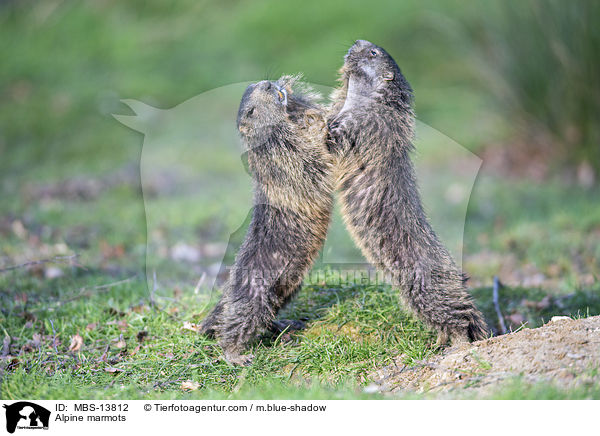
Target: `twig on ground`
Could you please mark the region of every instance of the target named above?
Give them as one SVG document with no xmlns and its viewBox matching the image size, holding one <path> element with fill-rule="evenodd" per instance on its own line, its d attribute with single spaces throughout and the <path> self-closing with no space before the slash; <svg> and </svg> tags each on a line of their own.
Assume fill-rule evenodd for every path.
<svg viewBox="0 0 600 436">
<path fill-rule="evenodd" d="M 499 291 L 500 283 L 498 277 L 494 275 L 493 282 L 493 301 L 496 313 L 497 314 L 501 330 L 501 334 L 506 334 L 507 330 L 503 316 L 500 310 L 499 301 Z"/>
<path fill-rule="evenodd" d="M 74 295 L 65 299 L 63 299 L 55 303 L 51 308 L 55 309 L 67 303 L 92 294 L 92 291 L 104 291 L 116 286 L 126 283 L 134 279 L 137 276 L 131 276 L 131 277 L 118 281 L 92 287 L 82 287 L 77 294 Z M 47 310 L 49 309 L 48 305 L 42 308 L 30 309 L 31 312 L 34 312 L 42 310 Z"/>
<path fill-rule="evenodd" d="M 80 289 L 79 293 L 60 302 L 59 306 L 67 302 L 75 300 L 84 296 L 90 296 L 90 291 L 95 290 L 106 290 L 111 288 L 128 282 L 135 278 L 135 276 L 132 276 L 125 279 L 118 281 L 101 285 L 98 285 L 90 288 L 84 287 Z"/>
<path fill-rule="evenodd" d="M 512 334 L 516 333 L 525 328 L 528 323 L 529 322 L 525 322 L 521 324 L 522 325 L 518 327 L 515 331 L 511 331 L 511 335 Z"/>
<path fill-rule="evenodd" d="M 78 293 L 72 296 L 56 302 L 52 305 L 42 307 L 29 310 L 32 312 L 37 312 L 41 310 L 56 309 L 64 304 L 69 303 L 83 297 L 88 297 L 92 295 L 92 291 L 105 291 L 133 280 L 137 276 L 133 276 L 111 283 L 107 283 L 103 285 L 94 286 L 90 287 L 85 286 L 80 289 Z"/>
<path fill-rule="evenodd" d="M 66 256 L 57 256 L 52 258 L 30 261 L 21 264 L 0 268 L 0 273 L 1 273 L 21 268 L 26 268 L 28 267 L 46 263 L 66 263 L 71 260 L 75 259 L 79 255 L 77 254 Z"/>
<path fill-rule="evenodd" d="M 107 344 L 104 351 L 99 360 L 102 361 L 106 362 L 107 360 L 108 353 L 110 349 L 110 344 L 111 343 Z"/>
</svg>

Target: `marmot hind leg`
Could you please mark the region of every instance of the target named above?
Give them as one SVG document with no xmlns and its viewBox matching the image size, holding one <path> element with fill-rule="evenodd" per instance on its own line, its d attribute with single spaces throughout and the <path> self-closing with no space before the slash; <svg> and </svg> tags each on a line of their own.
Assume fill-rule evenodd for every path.
<svg viewBox="0 0 600 436">
<path fill-rule="evenodd" d="M 424 323 L 437 331 L 437 335 L 436 346 L 445 346 L 450 342 L 452 346 L 458 345 L 488 338 L 488 328 L 479 311 L 469 297 L 465 289 L 464 295 L 455 301 L 447 301 L 447 295 L 442 294 L 439 299 L 432 299 L 429 307 L 421 307 L 413 300 L 408 299 L 407 304 Z M 429 290 L 433 295 L 436 291 Z M 403 299 L 407 300 L 406 295 Z"/>
<path fill-rule="evenodd" d="M 223 302 L 223 298 L 222 296 L 215 306 L 211 311 L 207 317 L 203 320 L 200 326 L 200 333 L 205 335 L 211 338 L 214 338 L 216 333 L 216 329 L 222 314 L 224 306 Z"/>
<path fill-rule="evenodd" d="M 224 299 L 224 308 L 218 324 L 216 335 L 223 350 L 226 360 L 233 364 L 248 365 L 252 362 L 253 356 L 244 352 L 249 344 L 259 332 L 266 330 L 272 325 L 280 306 L 271 286 L 256 288 L 249 286 L 240 286 L 226 295 Z"/>
<path fill-rule="evenodd" d="M 221 320 L 224 306 L 223 297 L 221 298 L 205 319 L 201 323 L 199 332 L 204 335 L 208 336 L 210 338 L 215 338 L 217 327 Z M 306 328 L 306 324 L 302 320 L 286 319 L 282 319 L 278 320 L 274 320 L 268 328 L 268 330 L 274 334 L 280 334 L 286 331 L 302 330 Z M 301 289 L 301 284 L 296 289 L 290 296 L 291 297 Z"/>
<path fill-rule="evenodd" d="M 278 335 L 279 334 L 286 332 L 302 330 L 306 329 L 306 325 L 302 320 L 283 319 L 273 321 L 269 330 L 273 333 Z"/>
<path fill-rule="evenodd" d="M 427 224 L 420 228 L 416 223 L 423 222 L 416 217 L 407 220 L 407 225 L 396 228 L 390 226 L 378 216 L 370 220 L 363 217 L 370 217 L 371 210 L 402 210 L 403 205 L 397 205 L 386 199 L 378 203 L 357 201 L 355 196 L 348 195 L 348 190 L 342 189 L 342 214 L 356 243 L 369 261 L 391 277 L 393 286 L 398 289 L 407 307 L 417 315 L 424 323 L 438 332 L 437 344 L 441 346 L 450 341 L 454 344 L 483 339 L 487 336 L 487 327 L 480 312 L 476 307 L 464 283 L 464 276 L 455 265 L 446 249 L 441 245 L 432 229 Z M 347 185 L 348 189 L 361 192 L 355 185 Z M 418 237 L 425 233 L 427 238 Z"/>
<path fill-rule="evenodd" d="M 231 279 L 231 283 L 222 299 L 222 309 L 215 332 L 227 360 L 235 364 L 250 364 L 253 356 L 244 353 L 248 345 L 260 332 L 279 327 L 286 328 L 282 324 L 275 321 L 278 312 L 294 295 L 301 287 L 302 278 L 311 264 L 312 253 L 300 250 L 292 254 L 293 259 L 285 259 L 283 255 L 262 257 L 254 255 L 256 251 L 247 246 L 238 257 Z M 267 253 L 266 247 L 252 247 Z M 253 276 L 260 273 L 260 279 Z M 265 240 L 256 242 L 265 244 Z"/>
<path fill-rule="evenodd" d="M 410 281 L 395 281 L 395 285 L 399 287 L 403 298 L 409 308 L 426 324 L 437 331 L 438 335 L 436 345 L 443 346 L 450 342 L 454 345 L 458 345 L 487 338 L 488 328 L 480 312 L 476 307 L 464 284 L 463 276 L 455 270 L 451 269 L 444 274 L 436 273 L 425 279 L 417 277 L 416 282 Z"/>
</svg>

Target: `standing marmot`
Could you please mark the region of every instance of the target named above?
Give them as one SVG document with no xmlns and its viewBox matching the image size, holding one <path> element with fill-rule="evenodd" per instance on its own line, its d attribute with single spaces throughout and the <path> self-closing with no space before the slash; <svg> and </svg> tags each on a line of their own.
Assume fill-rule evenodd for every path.
<svg viewBox="0 0 600 436">
<path fill-rule="evenodd" d="M 331 113 L 328 123 L 328 147 L 338 161 L 337 175 L 344 219 L 354 238 L 368 260 L 391 275 L 393 284 L 400 287 L 402 297 L 424 322 L 438 330 L 438 344 L 445 344 L 450 337 L 453 342 L 483 339 L 486 335 L 487 327 L 466 289 L 465 278 L 429 224 L 422 206 L 409 153 L 413 149 L 414 115 L 412 108 L 412 90 L 392 57 L 383 49 L 367 41 L 358 40 L 348 51 L 341 72 L 341 87 L 334 93 Z"/>
<path fill-rule="evenodd" d="M 312 264 L 325 239 L 333 203 L 333 172 L 332 159 L 325 146 L 326 125 L 323 112 L 310 94 L 294 94 L 291 87 L 297 79 L 287 76 L 276 82 L 264 81 L 248 86 L 242 98 L 238 113 L 237 124 L 248 158 L 248 166 L 254 180 L 254 208 L 245 239 L 238 252 L 221 300 L 202 324 L 203 332 L 217 337 L 227 360 L 237 364 L 248 364 L 252 356 L 242 354 L 248 343 L 259 331 L 270 326 L 279 310 L 300 286 L 304 276 Z"/>
</svg>

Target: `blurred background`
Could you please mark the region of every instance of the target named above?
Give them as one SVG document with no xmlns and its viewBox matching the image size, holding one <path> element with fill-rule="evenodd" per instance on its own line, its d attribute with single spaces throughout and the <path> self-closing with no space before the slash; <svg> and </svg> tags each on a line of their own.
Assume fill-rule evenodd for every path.
<svg viewBox="0 0 600 436">
<path fill-rule="evenodd" d="M 385 1 L 359 2 L 182 1 L 178 2 L 97 0 L 92 2 L 3 0 L 0 9 L 0 269 L 36 260 L 78 254 L 76 261 L 46 263 L 0 276 L 1 294 L 38 291 L 58 294 L 76 283 L 99 284 L 144 273 L 146 242 L 156 244 L 156 253 L 177 269 L 200 268 L 193 273 L 218 270 L 232 226 L 241 224 L 250 207 L 249 179 L 240 162 L 220 159 L 216 146 L 210 154 L 211 180 L 224 190 L 237 185 L 233 195 L 193 195 L 178 188 L 176 176 L 168 173 L 150 173 L 144 195 L 158 209 L 169 204 L 169 210 L 147 235 L 140 168 L 144 135 L 117 122 L 111 114 L 135 115 L 120 99 L 133 99 L 155 108 L 168 109 L 217 87 L 303 71 L 306 81 L 326 87 L 336 86 L 336 73 L 349 46 L 357 39 L 368 39 L 385 48 L 394 57 L 415 90 L 418 120 L 478 156 L 483 162 L 472 193 L 456 190 L 444 191 L 437 215 L 452 214 L 458 197 L 465 202 L 463 265 L 474 289 L 488 287 L 496 274 L 505 285 L 566 296 L 578 289 L 597 294 L 600 253 L 600 126 L 597 119 L 600 112 L 600 3 L 593 1 Z M 433 173 L 449 168 L 461 173 L 465 160 L 451 152 L 423 154 L 424 165 Z M 330 237 L 346 241 L 345 231 L 336 220 Z M 232 114 L 218 127 L 235 137 Z"/>
</svg>

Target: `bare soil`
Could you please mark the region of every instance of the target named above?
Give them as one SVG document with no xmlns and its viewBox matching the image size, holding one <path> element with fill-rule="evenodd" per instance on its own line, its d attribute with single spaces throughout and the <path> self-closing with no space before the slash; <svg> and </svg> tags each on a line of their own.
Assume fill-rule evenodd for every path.
<svg viewBox="0 0 600 436">
<path fill-rule="evenodd" d="M 600 383 L 600 315 L 576 320 L 566 317 L 554 317 L 550 322 L 539 328 L 522 330 L 517 332 L 447 349 L 440 355 L 410 368 L 403 364 L 404 356 L 398 356 L 393 364 L 374 372 L 370 378 L 380 391 L 396 393 L 403 392 L 445 392 L 455 390 L 488 390 L 496 387 L 503 381 L 520 375 L 525 382 L 541 382 L 546 381 L 562 387 L 568 387 L 584 383 Z"/>
</svg>

